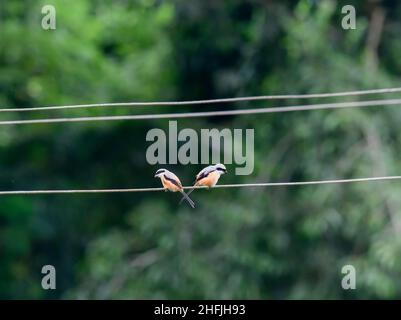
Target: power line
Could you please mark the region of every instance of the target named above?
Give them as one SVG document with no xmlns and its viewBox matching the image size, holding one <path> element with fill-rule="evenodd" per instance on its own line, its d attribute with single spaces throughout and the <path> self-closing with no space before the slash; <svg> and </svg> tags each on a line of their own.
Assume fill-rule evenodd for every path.
<svg viewBox="0 0 401 320">
<path fill-rule="evenodd" d="M 250 101 L 271 100 L 282 99 L 302 99 L 319 98 L 336 97 L 351 96 L 401 92 L 401 88 L 385 88 L 381 89 L 363 90 L 332 93 L 299 94 L 283 95 L 268 95 L 256 96 L 240 97 L 202 100 L 172 101 L 133 102 L 105 103 L 69 105 L 37 107 L 15 108 L 6 108 L 0 109 L 0 112 L 19 112 L 38 111 L 51 110 L 74 109 L 84 108 L 107 107 L 121 107 L 144 106 L 171 106 L 190 105 L 211 104 Z"/>
<path fill-rule="evenodd" d="M 314 185 L 337 184 L 347 183 L 366 182 L 382 181 L 397 180 L 401 180 L 401 176 L 382 176 L 380 177 L 354 178 L 352 179 L 322 180 L 290 182 L 277 182 L 255 183 L 235 184 L 217 185 L 212 188 L 242 188 L 265 187 L 294 186 Z M 142 188 L 120 189 L 87 189 L 65 190 L 34 190 L 0 191 L 0 195 L 27 195 L 50 194 L 78 194 L 101 193 L 118 193 L 141 192 L 148 192 L 163 191 L 163 188 L 159 187 L 160 188 Z M 201 186 L 196 187 L 190 186 L 185 186 L 184 189 L 207 189 L 207 187 Z"/>
<path fill-rule="evenodd" d="M 168 119 L 206 117 L 236 115 L 257 114 L 288 112 L 329 109 L 349 108 L 362 107 L 378 106 L 401 105 L 401 99 L 389 99 L 387 100 L 379 100 L 361 101 L 347 102 L 304 105 L 277 107 L 259 108 L 235 110 L 212 111 L 200 112 L 173 113 L 163 114 L 124 115 L 120 116 L 106 116 L 84 117 L 49 118 L 40 119 L 18 120 L 10 120 L 0 121 L 0 125 L 10 125 L 33 124 L 77 122 L 102 121 L 136 120 L 163 119 Z"/>
</svg>

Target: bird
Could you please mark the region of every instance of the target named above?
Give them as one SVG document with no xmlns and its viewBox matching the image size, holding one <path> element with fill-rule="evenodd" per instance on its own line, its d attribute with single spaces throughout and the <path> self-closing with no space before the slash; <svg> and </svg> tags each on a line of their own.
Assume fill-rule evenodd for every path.
<svg viewBox="0 0 401 320">
<path fill-rule="evenodd" d="M 154 177 L 156 178 L 160 178 L 165 191 L 178 192 L 176 191 L 180 192 L 183 196 L 183 200 L 184 198 L 192 208 L 196 208 L 194 203 L 184 191 L 181 183 L 178 177 L 173 173 L 164 168 L 157 170 Z"/>
<path fill-rule="evenodd" d="M 221 175 L 227 173 L 227 169 L 226 168 L 223 164 L 219 163 L 218 164 L 209 166 L 203 169 L 196 175 L 196 179 L 194 183 L 194 186 L 206 186 L 210 188 L 216 185 Z M 187 194 L 188 195 L 192 193 L 195 189 L 196 188 L 192 188 Z M 184 196 L 180 201 L 181 204 L 184 199 Z"/>
</svg>

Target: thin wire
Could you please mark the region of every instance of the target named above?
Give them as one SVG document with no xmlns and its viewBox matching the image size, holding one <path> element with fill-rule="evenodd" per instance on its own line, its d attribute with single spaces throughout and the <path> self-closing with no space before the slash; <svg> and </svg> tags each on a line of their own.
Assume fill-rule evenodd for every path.
<svg viewBox="0 0 401 320">
<path fill-rule="evenodd" d="M 0 112 L 22 112 L 33 111 L 54 110 L 67 109 L 90 108 L 100 107 L 141 106 L 167 106 L 211 104 L 222 103 L 248 101 L 268 100 L 281 99 L 304 99 L 315 98 L 338 97 L 346 96 L 365 95 L 371 94 L 392 93 L 401 92 L 401 88 L 384 88 L 382 89 L 377 89 L 330 93 L 303 94 L 283 95 L 272 95 L 254 96 L 216 99 L 202 100 L 174 101 L 164 101 L 142 102 L 132 102 L 110 103 L 83 104 L 75 105 L 52 106 L 19 108 L 8 108 L 0 109 Z"/>
<path fill-rule="evenodd" d="M 380 177 L 354 178 L 352 179 L 322 180 L 291 182 L 277 182 L 255 183 L 235 184 L 217 185 L 212 188 L 236 188 L 267 187 L 290 186 L 316 185 L 348 183 L 380 181 L 397 180 L 401 180 L 401 176 L 382 176 Z M 120 189 L 88 189 L 66 190 L 31 190 L 9 191 L 0 191 L 0 195 L 25 195 L 48 194 L 77 194 L 100 193 L 116 193 L 139 192 L 149 192 L 162 191 L 165 189 L 160 187 L 158 188 L 142 188 Z M 182 189 L 207 189 L 207 187 L 201 186 L 186 186 Z"/>
<path fill-rule="evenodd" d="M 159 114 L 130 115 L 116 116 L 101 116 L 89 117 L 55 118 L 36 119 L 24 120 L 10 120 L 0 121 L 0 125 L 10 125 L 33 124 L 53 123 L 78 122 L 101 121 L 135 120 L 164 119 L 168 118 L 172 119 L 221 116 L 233 115 L 256 114 L 288 112 L 314 110 L 348 108 L 378 106 L 401 105 L 401 99 L 391 99 L 387 100 L 375 100 L 350 102 L 332 103 L 308 105 L 304 105 L 280 107 L 256 108 L 252 109 L 232 110 L 198 112 Z"/>
</svg>

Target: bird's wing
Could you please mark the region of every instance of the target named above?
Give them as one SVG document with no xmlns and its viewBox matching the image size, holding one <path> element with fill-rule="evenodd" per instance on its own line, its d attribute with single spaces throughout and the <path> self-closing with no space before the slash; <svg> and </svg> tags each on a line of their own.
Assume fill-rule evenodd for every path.
<svg viewBox="0 0 401 320">
<path fill-rule="evenodd" d="M 177 186 L 181 188 L 182 188 L 182 185 L 178 177 L 173 173 L 169 171 L 166 171 L 164 175 L 165 178 L 172 183 Z"/>
<path fill-rule="evenodd" d="M 208 166 L 200 171 L 196 177 L 195 183 L 203 179 L 208 176 L 211 172 L 215 171 L 215 167 L 213 166 Z"/>
</svg>

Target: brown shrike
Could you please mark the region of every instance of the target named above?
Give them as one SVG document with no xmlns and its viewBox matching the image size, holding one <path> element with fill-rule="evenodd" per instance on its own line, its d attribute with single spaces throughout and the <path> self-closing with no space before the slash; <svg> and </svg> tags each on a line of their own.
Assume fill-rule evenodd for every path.
<svg viewBox="0 0 401 320">
<path fill-rule="evenodd" d="M 179 179 L 175 174 L 171 172 L 166 169 L 158 169 L 154 176 L 160 178 L 165 191 L 177 192 L 177 191 L 181 193 L 183 195 L 183 199 L 185 199 L 189 204 L 192 208 L 196 208 L 194 203 L 184 191 L 181 183 Z"/>
<path fill-rule="evenodd" d="M 206 186 L 210 188 L 216 185 L 221 175 L 227 173 L 226 167 L 222 164 L 218 164 L 209 166 L 203 169 L 197 174 L 196 179 L 194 183 L 194 186 Z M 192 188 L 186 195 L 188 195 L 194 191 L 196 189 Z M 184 197 L 180 200 L 180 204 L 184 199 Z"/>
</svg>

